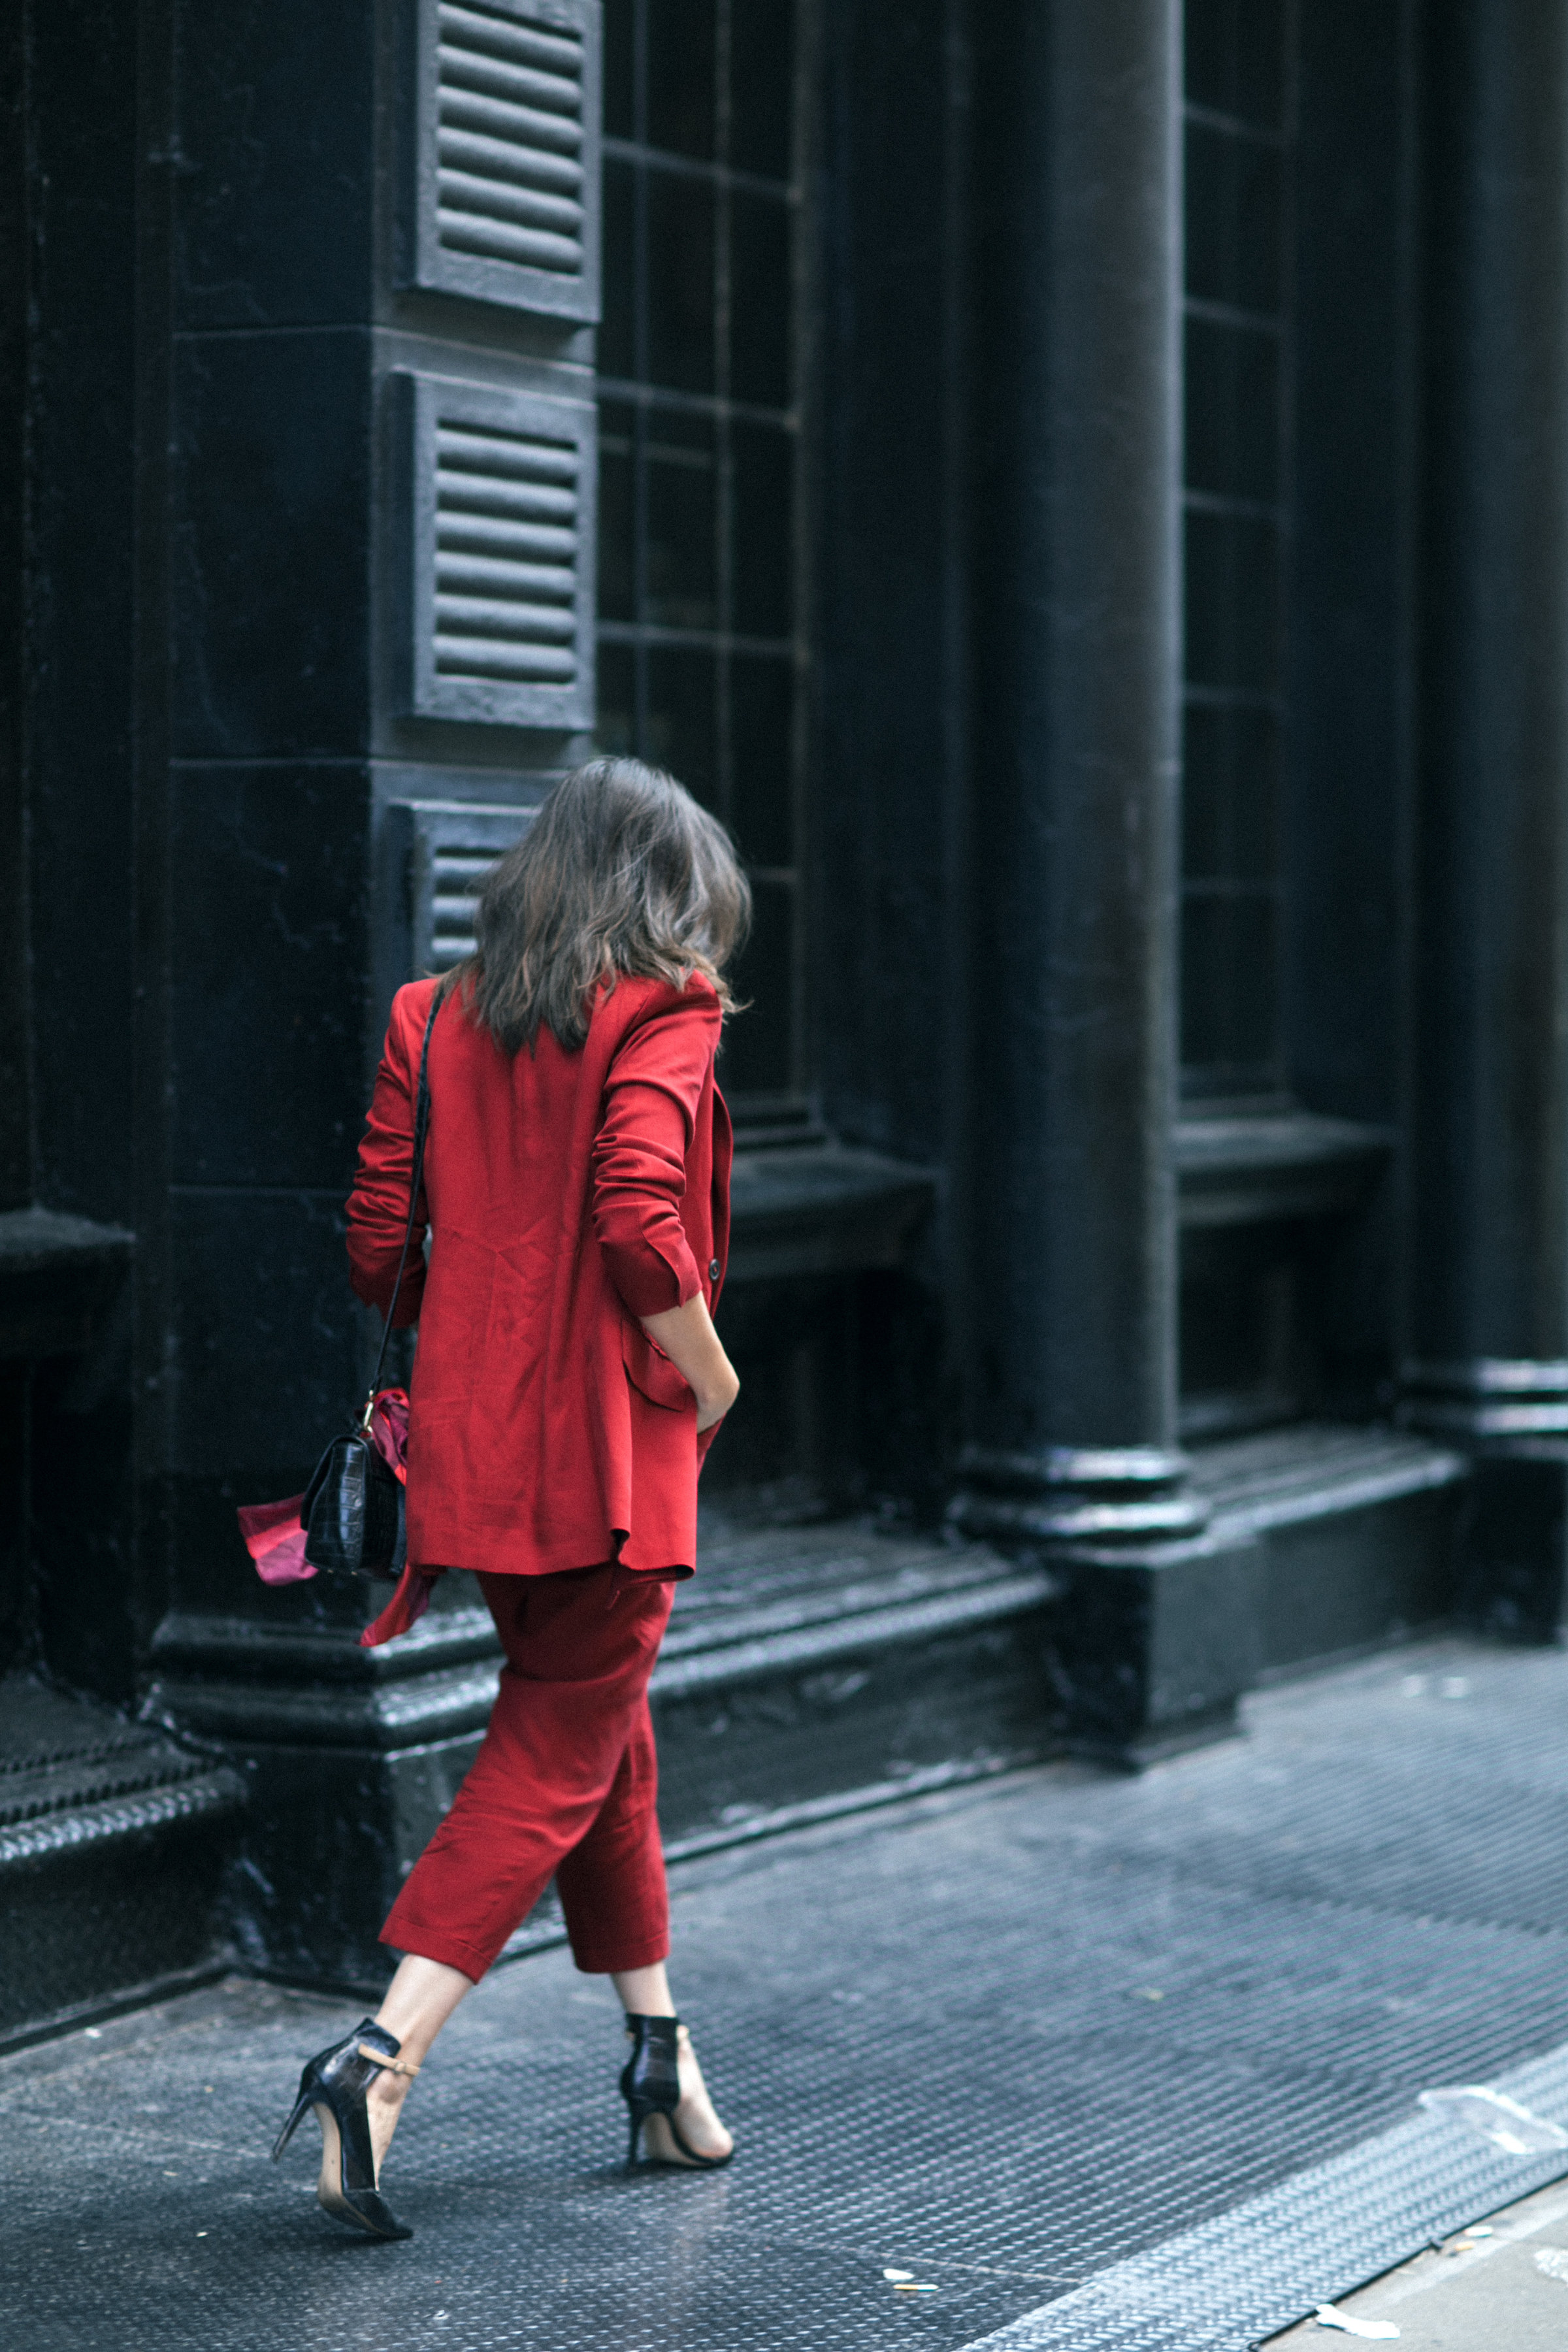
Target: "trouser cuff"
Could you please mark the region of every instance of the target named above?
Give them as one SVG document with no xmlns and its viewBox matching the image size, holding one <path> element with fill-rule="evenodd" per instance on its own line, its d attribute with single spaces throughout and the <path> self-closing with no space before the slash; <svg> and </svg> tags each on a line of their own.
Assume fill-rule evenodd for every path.
<svg viewBox="0 0 1568 2352">
<path fill-rule="evenodd" d="M 406 1956 L 423 1957 L 459 1970 L 477 1985 L 499 1956 L 499 1948 L 481 1948 L 462 1937 L 437 1928 L 426 1929 L 414 1923 L 388 1923 L 378 1939 L 389 1948 Z"/>
<path fill-rule="evenodd" d="M 616 1974 L 659 1963 L 669 1958 L 669 1938 L 666 1936 L 638 1946 L 574 1947 L 574 1962 L 579 1972 L 598 1974 Z"/>
</svg>

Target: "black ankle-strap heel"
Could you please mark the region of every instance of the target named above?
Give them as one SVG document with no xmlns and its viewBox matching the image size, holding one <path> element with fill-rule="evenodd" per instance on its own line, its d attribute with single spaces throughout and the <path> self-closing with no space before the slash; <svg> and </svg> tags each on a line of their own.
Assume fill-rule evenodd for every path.
<svg viewBox="0 0 1568 2352">
<path fill-rule="evenodd" d="M 732 2150 L 722 2157 L 703 2156 L 689 2146 L 673 2118 L 679 2101 L 679 2053 L 681 2041 L 690 2041 L 686 2028 L 675 2018 L 626 2014 L 626 2031 L 634 2046 L 619 2079 L 620 2091 L 628 2109 L 630 2130 L 626 2170 L 634 2170 L 638 2163 L 639 2142 L 645 2123 L 653 2116 L 663 2116 L 679 2154 L 679 2160 L 655 2155 L 649 2161 L 700 2169 L 719 2169 L 730 2162 Z"/>
<path fill-rule="evenodd" d="M 412 2077 L 420 2070 L 400 2061 L 401 2042 L 367 2018 L 355 2032 L 309 2061 L 302 2071 L 298 2097 L 272 2150 L 275 2162 L 280 2157 L 307 2110 L 315 2110 L 322 2134 L 322 2162 L 318 2186 L 318 2200 L 331 2216 L 370 2235 L 385 2240 L 407 2240 L 414 2232 L 399 2221 L 378 2189 L 365 2096 L 378 2072 L 384 2070 Z"/>
</svg>

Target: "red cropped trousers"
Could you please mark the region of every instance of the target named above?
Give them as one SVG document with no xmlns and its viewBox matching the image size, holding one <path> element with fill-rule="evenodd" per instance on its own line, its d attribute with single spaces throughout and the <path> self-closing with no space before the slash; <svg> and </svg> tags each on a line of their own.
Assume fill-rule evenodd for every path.
<svg viewBox="0 0 1568 2352">
<path fill-rule="evenodd" d="M 540 1575 L 479 1573 L 478 1580 L 506 1653 L 498 1696 L 481 1748 L 445 1819 L 415 1865 L 382 1929 L 382 1942 L 445 1963 L 479 1980 L 554 1875 L 577 1967 L 589 1973 L 620 1971 L 660 1961 L 668 1952 L 668 1895 L 657 1817 L 657 1759 L 646 1691 L 673 1600 L 670 1581 L 606 1567 Z"/>
</svg>

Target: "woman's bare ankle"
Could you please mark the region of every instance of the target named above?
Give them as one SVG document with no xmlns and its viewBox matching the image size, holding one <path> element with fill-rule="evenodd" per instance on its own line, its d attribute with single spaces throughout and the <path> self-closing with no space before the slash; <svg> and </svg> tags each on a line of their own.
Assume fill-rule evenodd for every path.
<svg viewBox="0 0 1568 2352">
<path fill-rule="evenodd" d="M 698 2154 L 721 2159 L 733 2150 L 733 2137 L 719 2116 L 709 2094 L 689 2035 L 683 2030 L 678 2047 L 678 2072 L 681 2096 L 675 2115 L 684 2137 Z"/>
<path fill-rule="evenodd" d="M 660 1962 L 629 1970 L 612 1972 L 612 1982 L 626 2013 L 634 2015 L 672 2017 L 677 2014 L 664 1963 Z"/>
<path fill-rule="evenodd" d="M 408 2080 L 380 2072 L 366 2091 L 366 2109 L 377 2176 L 396 2128 L 404 2101 L 410 2086 Z"/>
</svg>

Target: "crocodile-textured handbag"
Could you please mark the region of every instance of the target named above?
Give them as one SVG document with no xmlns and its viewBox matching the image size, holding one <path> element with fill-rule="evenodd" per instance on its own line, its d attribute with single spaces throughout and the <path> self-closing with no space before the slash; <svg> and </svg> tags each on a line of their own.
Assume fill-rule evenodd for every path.
<svg viewBox="0 0 1568 2352">
<path fill-rule="evenodd" d="M 430 1035 L 446 991 L 437 989 L 425 1029 L 419 1068 L 408 1209 L 402 1251 L 375 1368 L 357 1426 L 330 1442 L 317 1464 L 300 1503 L 300 1518 L 305 1533 L 304 1559 L 312 1568 L 330 1575 L 365 1574 L 395 1581 L 402 1574 L 405 1544 L 405 1488 L 377 1447 L 371 1427 L 395 1306 L 400 1294 L 413 1236 L 430 1110 L 427 1068 Z"/>
</svg>

